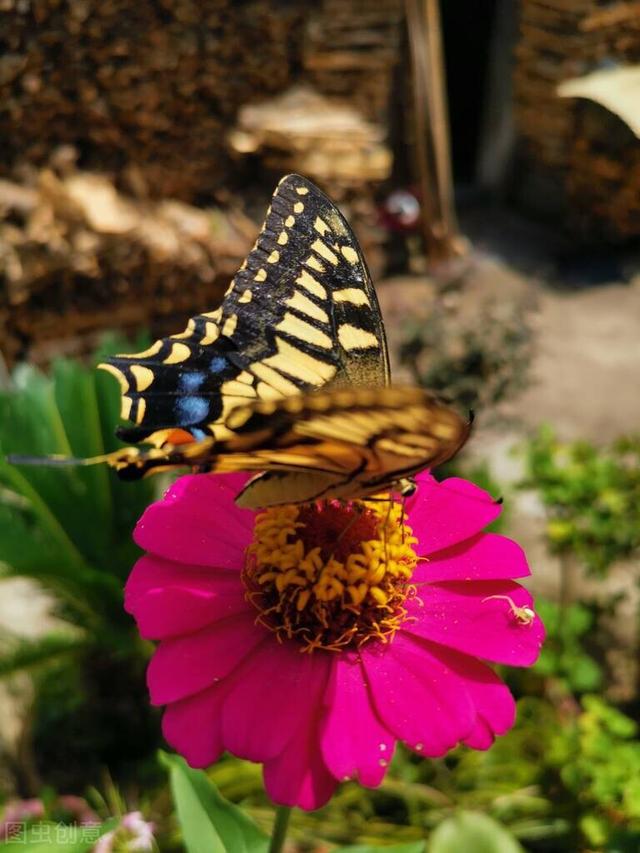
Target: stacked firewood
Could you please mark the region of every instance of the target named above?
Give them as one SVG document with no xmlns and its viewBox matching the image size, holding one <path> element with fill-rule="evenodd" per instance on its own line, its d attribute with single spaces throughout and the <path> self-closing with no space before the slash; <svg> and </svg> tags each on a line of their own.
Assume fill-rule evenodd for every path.
<svg viewBox="0 0 640 853">
<path fill-rule="evenodd" d="M 56 352 L 85 352 L 100 329 L 148 326 L 155 332 L 176 330 L 185 315 L 215 306 L 251 244 L 276 181 L 285 171 L 304 171 L 342 204 L 364 243 L 374 269 L 383 261 L 375 195 L 391 166 L 385 138 L 388 108 L 402 25 L 402 0 L 321 0 L 313 5 L 300 0 L 43 0 L 0 0 L 0 352 L 9 362 L 27 356 L 43 362 Z M 245 134 L 245 148 L 234 143 L 234 130 Z"/>
<path fill-rule="evenodd" d="M 324 0 L 316 5 L 307 22 L 302 61 L 309 81 L 325 94 L 341 96 L 360 109 L 364 115 L 376 121 L 386 121 L 395 70 L 399 60 L 404 17 L 404 0 L 378 0 L 374 4 L 368 0 Z"/>
<path fill-rule="evenodd" d="M 622 121 L 613 117 L 603 106 L 585 100 L 576 106 L 579 132 L 570 145 L 566 185 L 568 196 L 574 202 L 571 212 L 571 220 L 576 233 L 592 238 L 595 228 L 603 238 L 613 242 L 640 235 L 640 141 Z"/>
<path fill-rule="evenodd" d="M 136 0 L 0 0 L 0 136 L 2 140 L 1 176 L 14 178 L 23 163 L 44 167 L 54 146 L 72 144 L 79 150 L 81 166 L 110 173 L 120 186 L 137 195 L 178 198 L 187 201 L 209 198 L 212 191 L 228 180 L 230 165 L 224 134 L 241 104 L 283 89 L 293 80 L 295 47 L 300 42 L 304 15 L 303 3 L 275 3 L 269 0 Z"/>
<path fill-rule="evenodd" d="M 230 145 L 239 153 L 259 153 L 265 165 L 277 172 L 299 171 L 315 181 L 322 183 L 326 190 L 337 196 L 347 187 L 357 187 L 386 180 L 390 176 L 392 157 L 385 140 L 385 131 L 381 125 L 365 120 L 361 113 L 342 100 L 328 98 L 305 86 L 298 86 L 271 100 L 242 107 L 239 113 L 237 126 L 229 136 Z"/>
<path fill-rule="evenodd" d="M 558 97 L 559 84 L 603 67 L 623 66 L 640 62 L 640 1 L 621 0 L 604 4 L 598 0 L 520 0 L 520 30 L 514 79 L 516 125 L 520 143 L 520 153 L 529 174 L 540 178 L 540 185 L 549 198 L 564 202 L 564 212 L 574 227 L 586 236 L 597 233 L 614 239 L 640 234 L 640 142 L 618 117 L 605 109 L 582 99 Z"/>
<path fill-rule="evenodd" d="M 138 196 L 172 197 L 191 202 L 209 198 L 212 191 L 227 183 L 237 161 L 230 157 L 225 137 L 241 106 L 265 101 L 303 81 L 325 95 L 337 95 L 369 119 L 385 123 L 402 24 L 402 0 L 326 0 L 312 5 L 299 0 L 140 0 L 134 4 L 121 0 L 0 0 L 0 133 L 3 143 L 0 176 L 14 179 L 23 163 L 45 168 L 52 149 L 63 144 L 77 147 L 82 167 L 109 173 L 121 188 Z"/>
<path fill-rule="evenodd" d="M 142 325 L 155 331 L 175 332 L 187 316 L 215 307 L 257 234 L 257 225 L 237 210 L 199 209 L 175 200 L 143 203 L 121 195 L 105 177 L 78 171 L 63 178 L 43 169 L 35 186 L 24 186 L 0 179 L 0 334 L 2 356 L 10 363 L 25 356 L 36 362 L 46 362 L 54 353 L 81 353 L 94 346 L 98 331 L 106 329 L 132 330 Z"/>
</svg>

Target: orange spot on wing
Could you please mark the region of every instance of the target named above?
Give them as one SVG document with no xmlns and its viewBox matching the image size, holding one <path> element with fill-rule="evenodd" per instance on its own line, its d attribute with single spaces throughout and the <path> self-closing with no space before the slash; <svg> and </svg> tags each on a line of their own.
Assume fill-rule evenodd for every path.
<svg viewBox="0 0 640 853">
<path fill-rule="evenodd" d="M 166 441 L 174 445 L 181 445 L 194 442 L 197 440 L 188 432 L 181 429 L 174 429 L 169 432 Z"/>
<path fill-rule="evenodd" d="M 176 428 L 172 429 L 159 430 L 153 433 L 144 439 L 144 443 L 150 444 L 159 449 L 168 444 L 175 446 L 191 443 L 196 440 L 190 433 L 182 429 Z"/>
</svg>

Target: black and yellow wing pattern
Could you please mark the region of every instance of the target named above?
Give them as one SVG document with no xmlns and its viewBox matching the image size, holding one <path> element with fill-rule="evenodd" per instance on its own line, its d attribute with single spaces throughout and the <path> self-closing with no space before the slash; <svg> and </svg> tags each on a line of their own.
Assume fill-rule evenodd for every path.
<svg viewBox="0 0 640 853">
<path fill-rule="evenodd" d="M 219 309 L 192 317 L 185 331 L 159 340 L 144 352 L 110 358 L 102 367 L 116 376 L 122 389 L 122 417 L 135 425 L 117 430 L 120 437 L 131 443 L 145 442 L 149 447 L 128 447 L 102 457 L 84 460 L 48 459 L 48 464 L 108 462 L 123 479 L 136 479 L 167 468 L 188 466 L 199 472 L 259 471 L 237 498 L 242 507 L 259 507 L 332 498 L 355 498 L 393 489 L 417 471 L 445 462 L 464 444 L 470 425 L 422 388 L 389 388 L 389 366 L 384 329 L 374 288 L 357 240 L 337 207 L 313 184 L 299 175 L 288 175 L 278 184 L 257 242 L 233 280 Z M 21 462 L 46 461 L 22 458 Z"/>
<path fill-rule="evenodd" d="M 212 437 L 163 454 L 155 449 L 140 454 L 133 448 L 128 470 L 143 473 L 150 468 L 186 464 L 215 472 L 249 471 L 265 472 L 249 482 L 236 501 L 242 506 L 253 508 L 325 499 L 346 498 L 351 499 L 398 489 L 400 483 L 423 469 L 437 466 L 452 457 L 466 441 L 471 426 L 427 391 L 413 387 L 353 388 L 326 390 L 274 400 L 257 401 L 235 408 L 227 417 L 228 438 L 218 440 Z"/>
<path fill-rule="evenodd" d="M 227 438 L 226 418 L 232 409 L 249 401 L 281 398 L 330 385 L 347 386 L 386 385 L 389 380 L 388 357 L 383 325 L 371 278 L 356 239 L 340 211 L 313 183 L 294 173 L 283 178 L 276 189 L 262 229 L 253 248 L 235 277 L 218 309 L 192 317 L 185 331 L 157 341 L 144 352 L 113 357 L 101 366 L 116 376 L 122 388 L 122 417 L 135 423 L 134 428 L 120 428 L 119 435 L 126 441 L 146 441 L 160 447 L 168 440 L 167 430 L 183 430 L 198 441 L 208 436 Z"/>
</svg>

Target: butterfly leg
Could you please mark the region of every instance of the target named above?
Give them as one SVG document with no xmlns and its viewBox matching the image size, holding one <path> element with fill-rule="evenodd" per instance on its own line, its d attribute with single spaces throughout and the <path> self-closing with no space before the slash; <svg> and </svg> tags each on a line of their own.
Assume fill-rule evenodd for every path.
<svg viewBox="0 0 640 853">
<path fill-rule="evenodd" d="M 336 549 L 340 543 L 343 538 L 348 532 L 355 522 L 361 518 L 364 510 L 362 506 L 358 505 L 355 507 L 355 511 L 352 517 L 340 533 L 337 538 L 336 543 Z"/>
<path fill-rule="evenodd" d="M 401 519 L 400 519 L 402 534 L 402 544 L 405 545 L 405 522 L 407 517 L 406 508 L 406 497 L 403 493 L 401 503 Z"/>
<path fill-rule="evenodd" d="M 385 536 L 384 537 L 385 559 L 385 564 L 389 565 L 388 542 L 386 533 L 389 525 L 389 522 L 394 502 L 390 495 L 386 500 L 388 501 L 388 506 L 387 513 L 384 525 Z"/>
</svg>

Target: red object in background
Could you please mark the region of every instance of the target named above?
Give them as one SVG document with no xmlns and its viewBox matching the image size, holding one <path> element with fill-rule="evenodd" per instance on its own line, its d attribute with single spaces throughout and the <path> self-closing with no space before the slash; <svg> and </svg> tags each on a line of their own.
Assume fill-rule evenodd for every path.
<svg viewBox="0 0 640 853">
<path fill-rule="evenodd" d="M 390 231 L 402 233 L 412 233 L 418 230 L 421 219 L 421 203 L 414 189 L 400 188 L 390 193 L 379 208 L 381 224 Z"/>
</svg>

